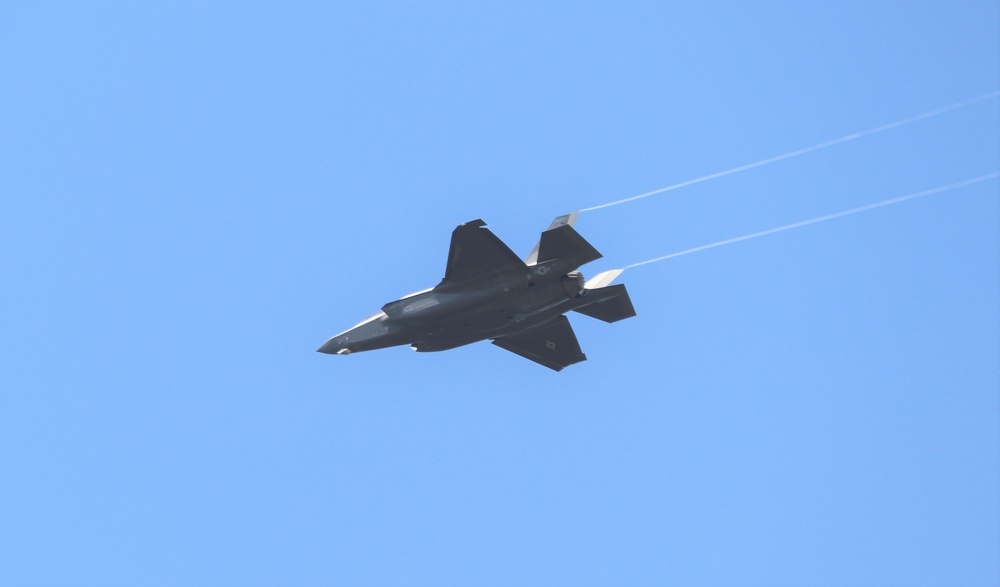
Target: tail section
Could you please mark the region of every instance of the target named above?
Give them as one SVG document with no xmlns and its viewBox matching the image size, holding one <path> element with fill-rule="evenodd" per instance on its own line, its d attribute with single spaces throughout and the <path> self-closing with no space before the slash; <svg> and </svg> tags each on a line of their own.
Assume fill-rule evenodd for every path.
<svg viewBox="0 0 1000 587">
<path fill-rule="evenodd" d="M 570 260 L 574 268 L 602 257 L 602 255 L 573 228 L 579 212 L 573 212 L 555 218 L 525 261 L 528 266 L 538 265 L 553 260 Z M 624 270 L 612 269 L 599 274 L 587 281 L 584 287 L 584 296 L 579 298 L 579 307 L 573 308 L 577 312 L 609 323 L 635 316 L 636 313 L 628 293 L 624 285 L 610 285 Z"/>
<path fill-rule="evenodd" d="M 602 288 L 610 284 L 615 279 L 623 273 L 624 269 L 613 269 L 601 273 L 588 280 L 585 285 L 585 289 L 590 290 Z"/>
<path fill-rule="evenodd" d="M 547 230 L 542 233 L 541 238 L 525 262 L 529 266 L 537 265 L 556 260 L 568 261 L 567 266 L 574 268 L 602 257 L 602 255 L 573 228 L 578 212 L 573 212 L 554 219 Z"/>
<path fill-rule="evenodd" d="M 567 225 L 572 227 L 574 225 L 579 212 L 572 212 L 572 213 L 559 216 L 554 219 L 546 230 L 547 231 Z M 539 242 L 525 260 L 526 265 L 534 265 L 538 263 L 538 258 L 541 242 Z"/>
<path fill-rule="evenodd" d="M 610 323 L 635 316 L 636 312 L 624 284 L 614 285 L 615 286 L 602 287 L 594 289 L 588 288 L 584 299 L 596 299 L 586 305 L 575 309 L 576 312 Z"/>
<path fill-rule="evenodd" d="M 539 264 L 549 261 L 560 260 L 572 261 L 572 266 L 577 267 L 600 258 L 604 256 L 599 252 L 588 242 L 571 226 L 567 225 L 542 232 L 537 259 Z"/>
</svg>

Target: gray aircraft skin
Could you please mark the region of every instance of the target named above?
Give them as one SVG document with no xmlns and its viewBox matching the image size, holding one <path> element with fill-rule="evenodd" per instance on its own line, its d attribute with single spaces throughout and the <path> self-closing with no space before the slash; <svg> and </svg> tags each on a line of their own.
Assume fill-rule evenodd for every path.
<svg viewBox="0 0 1000 587">
<path fill-rule="evenodd" d="M 576 269 L 603 256 L 572 227 L 578 212 L 555 218 L 527 259 L 523 261 L 478 219 L 461 225 L 453 231 L 445 276 L 435 287 L 384 305 L 381 311 L 352 328 L 331 338 L 319 348 L 319 352 L 342 355 L 407 344 L 419 352 L 443 351 L 491 338 L 493 344 L 557 371 L 586 359 L 565 313 L 575 311 L 610 323 L 637 315 L 624 285 L 607 286 L 622 270 L 607 271 L 587 282 Z"/>
</svg>

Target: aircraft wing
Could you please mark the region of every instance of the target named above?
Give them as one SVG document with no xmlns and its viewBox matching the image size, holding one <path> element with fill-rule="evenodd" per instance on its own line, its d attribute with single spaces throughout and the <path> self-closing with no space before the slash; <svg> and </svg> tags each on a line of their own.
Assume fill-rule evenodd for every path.
<svg viewBox="0 0 1000 587">
<path fill-rule="evenodd" d="M 478 277 L 498 271 L 513 269 L 523 269 L 525 265 L 516 254 L 487 228 L 483 220 L 476 220 L 460 225 L 453 231 L 444 281 L 455 281 Z"/>
<path fill-rule="evenodd" d="M 547 325 L 527 332 L 496 339 L 493 344 L 554 370 L 559 371 L 568 366 L 586 360 L 586 356 L 581 350 L 574 332 L 568 319 L 564 316 L 560 316 Z"/>
</svg>

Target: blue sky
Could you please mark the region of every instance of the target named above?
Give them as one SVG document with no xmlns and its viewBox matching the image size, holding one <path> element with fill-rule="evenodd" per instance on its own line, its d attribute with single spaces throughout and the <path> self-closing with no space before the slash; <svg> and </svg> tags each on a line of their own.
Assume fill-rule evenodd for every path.
<svg viewBox="0 0 1000 587">
<path fill-rule="evenodd" d="M 0 584 L 26 585 L 997 585 L 1000 576 L 1000 183 L 994 180 L 860 214 L 630 269 L 623 274 L 639 316 L 615 325 L 571 317 L 588 361 L 556 373 L 485 343 L 430 355 L 399 348 L 336 358 L 314 352 L 327 338 L 402 295 L 439 281 L 453 226 L 477 218 L 525 256 L 553 217 L 799 149 L 1000 89 L 1000 10 L 996 2 L 681 2 L 253 3 L 3 3 L 0 7 L 0 345 Z M 587 274 L 996 172 L 1000 155 L 998 100 L 991 99 L 877 135 L 624 205 L 582 213 L 576 228 L 606 256 L 582 269 Z"/>
</svg>

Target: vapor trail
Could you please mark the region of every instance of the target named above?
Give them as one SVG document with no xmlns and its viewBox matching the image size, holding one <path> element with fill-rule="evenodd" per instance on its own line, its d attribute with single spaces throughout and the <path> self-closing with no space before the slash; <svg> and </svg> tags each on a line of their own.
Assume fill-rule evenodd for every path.
<svg viewBox="0 0 1000 587">
<path fill-rule="evenodd" d="M 824 142 L 784 154 L 684 182 L 628 198 L 580 210 L 582 212 L 592 211 L 633 201 L 736 173 L 795 157 L 860 138 L 903 126 L 990 99 L 1000 96 L 1000 91 L 995 91 L 901 120 Z"/>
<path fill-rule="evenodd" d="M 932 195 L 1000 177 L 1000 171 L 940 187 L 895 198 L 836 213 L 767 230 L 698 247 L 629 265 L 623 268 L 628 269 L 669 259 L 704 250 L 764 236 L 808 225 L 822 222 L 914 199 Z"/>
</svg>

